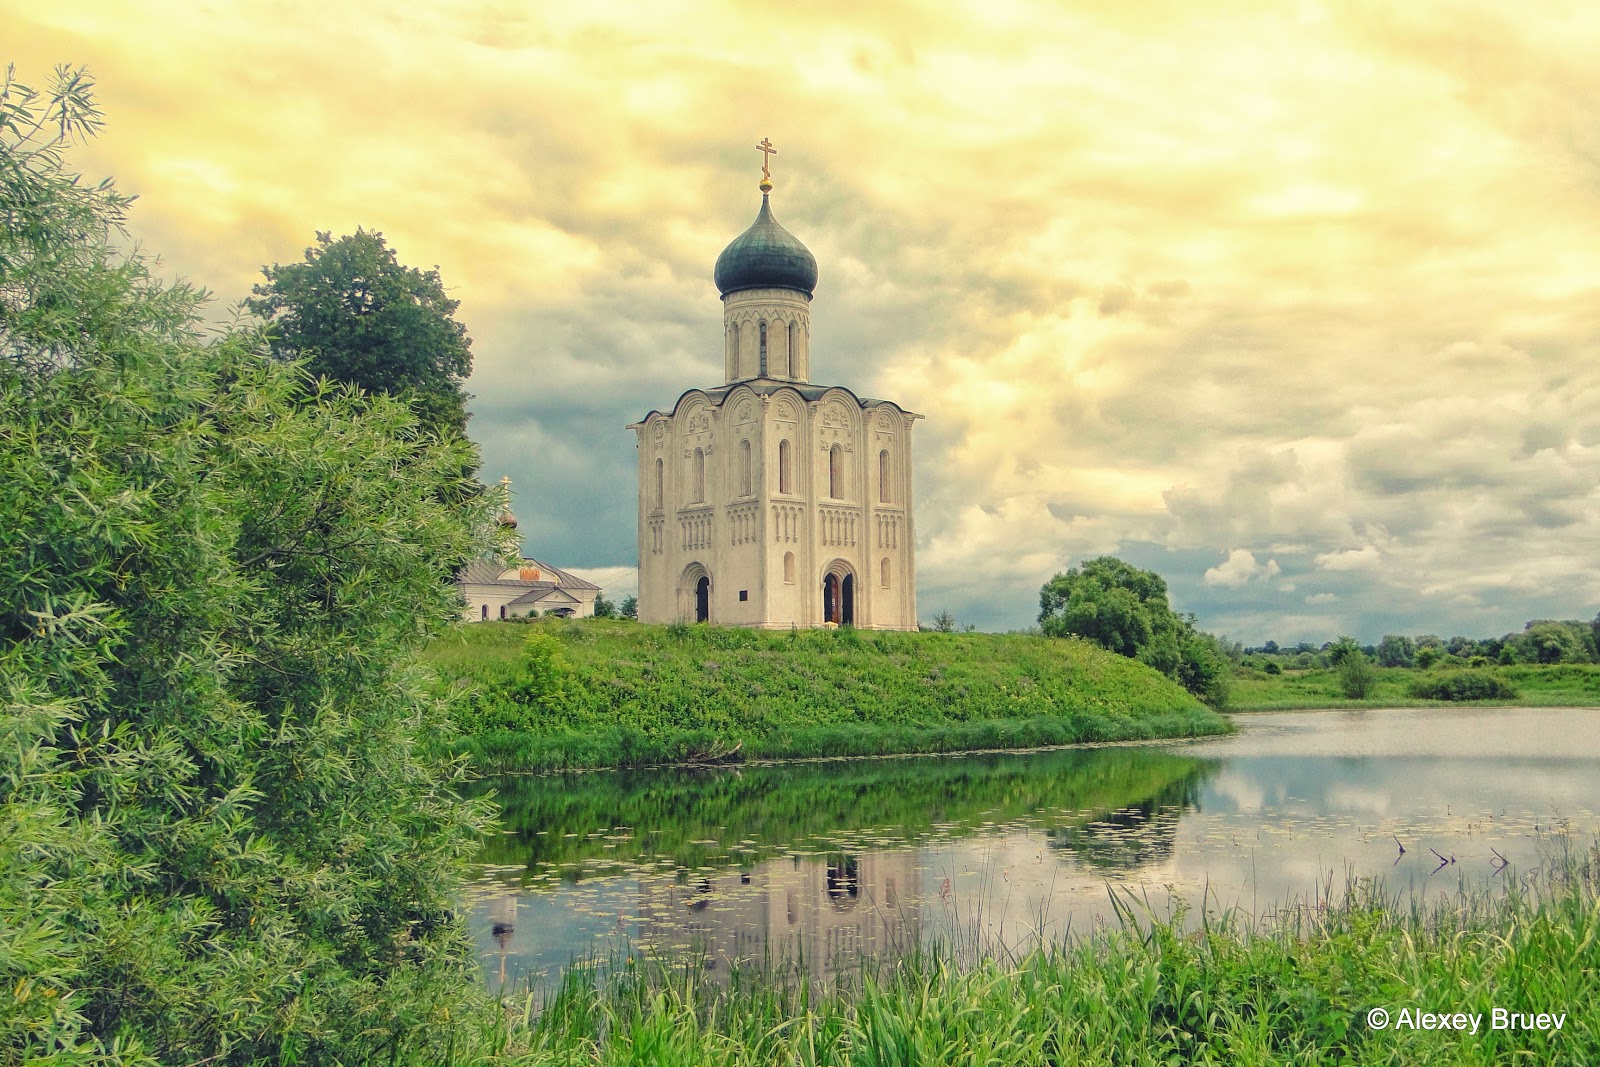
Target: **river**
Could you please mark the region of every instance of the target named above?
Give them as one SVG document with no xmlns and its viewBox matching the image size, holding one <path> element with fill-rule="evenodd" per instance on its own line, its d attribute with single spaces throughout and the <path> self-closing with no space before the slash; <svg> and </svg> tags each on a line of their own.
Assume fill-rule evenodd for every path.
<svg viewBox="0 0 1600 1067">
<path fill-rule="evenodd" d="M 1112 895 L 1165 917 L 1174 907 L 1231 909 L 1258 919 L 1283 906 L 1339 896 L 1352 878 L 1381 878 L 1388 889 L 1431 898 L 1498 883 L 1549 858 L 1553 850 L 1600 834 L 1600 709 L 1425 709 L 1242 713 L 1234 736 L 1186 742 L 1041 751 L 502 778 L 489 782 L 503 810 L 501 831 L 486 841 L 471 896 L 472 934 L 491 987 L 545 986 L 575 957 L 633 952 L 670 956 L 691 948 L 713 972 L 743 960 L 786 959 L 818 975 L 933 941 L 967 952 L 1004 953 L 1116 920 Z"/>
</svg>

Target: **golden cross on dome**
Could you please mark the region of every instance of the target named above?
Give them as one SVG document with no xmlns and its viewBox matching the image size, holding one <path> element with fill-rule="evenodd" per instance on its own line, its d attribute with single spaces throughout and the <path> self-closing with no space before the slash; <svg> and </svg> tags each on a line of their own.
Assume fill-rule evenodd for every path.
<svg viewBox="0 0 1600 1067">
<path fill-rule="evenodd" d="M 762 179 L 763 188 L 770 187 L 771 183 L 771 176 L 769 167 L 770 161 L 770 156 L 776 154 L 777 150 L 771 143 L 769 138 L 764 137 L 762 141 L 756 146 L 763 154 Z"/>
</svg>

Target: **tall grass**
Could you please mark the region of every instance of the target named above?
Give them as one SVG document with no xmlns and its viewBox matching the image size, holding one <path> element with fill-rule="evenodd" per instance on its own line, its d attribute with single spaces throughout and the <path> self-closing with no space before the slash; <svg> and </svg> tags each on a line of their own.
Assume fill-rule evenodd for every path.
<svg viewBox="0 0 1600 1067">
<path fill-rule="evenodd" d="M 1466 885 L 1447 903 L 1426 904 L 1369 882 L 1353 884 L 1339 901 L 1317 899 L 1279 910 L 1259 924 L 1232 913 L 1165 919 L 1122 897 L 1120 924 L 1022 955 L 965 964 L 941 950 L 917 953 L 830 985 L 770 970 L 737 972 L 720 985 L 690 961 L 674 965 L 629 961 L 612 970 L 590 966 L 571 969 L 554 995 L 509 1001 L 510 1045 L 519 1064 L 997 1064 L 1593 1064 L 1600 1057 L 1600 850 L 1566 855 L 1500 889 Z M 1365 1019 L 1374 1007 L 1483 1015 L 1477 1035 L 1438 1030 L 1371 1029 Z M 1566 1015 L 1560 1032 L 1491 1031 L 1489 1014 L 1495 1008 Z"/>
</svg>

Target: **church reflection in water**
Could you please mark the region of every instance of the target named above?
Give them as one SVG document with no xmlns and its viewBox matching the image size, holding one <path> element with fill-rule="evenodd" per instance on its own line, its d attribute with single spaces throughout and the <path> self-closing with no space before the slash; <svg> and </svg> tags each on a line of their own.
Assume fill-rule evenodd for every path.
<svg viewBox="0 0 1600 1067">
<path fill-rule="evenodd" d="M 654 872 L 568 884 L 547 893 L 530 892 L 516 885 L 485 885 L 474 910 L 480 952 L 493 987 L 508 988 L 525 978 L 551 977 L 573 959 L 592 953 L 605 957 L 619 951 L 643 951 L 666 959 L 699 959 L 707 971 L 727 973 L 734 964 L 777 963 L 821 977 L 858 966 L 863 958 L 886 958 L 913 948 L 924 936 L 924 902 L 918 849 L 874 853 L 787 857 L 765 861 L 747 869 L 730 868 L 688 875 Z M 547 906 L 555 898 L 564 899 L 567 914 L 554 915 Z"/>
<path fill-rule="evenodd" d="M 858 968 L 863 960 L 891 959 L 935 937 L 953 944 L 972 934 L 972 917 L 985 916 L 991 932 L 1020 931 L 1040 917 L 1080 924 L 1102 908 L 1105 878 L 1143 874 L 1159 881 L 1172 858 L 1180 814 L 1194 803 L 1192 791 L 1180 788 L 1170 803 L 1149 802 L 1107 812 L 1087 813 L 1065 825 L 996 827 L 996 833 L 880 849 L 780 856 L 748 865 L 692 870 L 632 867 L 536 887 L 522 885 L 522 871 L 506 870 L 481 882 L 473 915 L 479 953 L 493 988 L 515 988 L 525 981 L 548 982 L 576 958 L 637 953 L 677 961 L 693 959 L 714 978 L 739 965 L 774 965 L 822 979 Z"/>
<path fill-rule="evenodd" d="M 780 959 L 803 966 L 819 977 L 839 966 L 893 954 L 916 942 L 922 932 L 920 895 L 916 891 L 916 852 L 906 850 L 856 856 L 840 854 L 825 858 L 799 857 L 767 861 L 748 871 L 722 871 L 687 883 L 647 883 L 641 892 L 640 917 L 656 949 L 702 951 L 712 967 L 736 961 Z"/>
</svg>

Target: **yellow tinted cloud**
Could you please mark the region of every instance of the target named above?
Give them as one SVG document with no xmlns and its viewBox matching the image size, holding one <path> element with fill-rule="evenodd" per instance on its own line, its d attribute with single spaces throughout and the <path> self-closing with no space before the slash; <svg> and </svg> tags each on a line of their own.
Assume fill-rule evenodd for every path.
<svg viewBox="0 0 1600 1067">
<path fill-rule="evenodd" d="M 1589 5 L 1439 4 L 714 4 L 81 3 L 52 7 L 0 0 L 19 69 L 37 82 L 51 62 L 87 62 L 100 78 L 110 128 L 78 158 L 141 196 L 134 229 L 173 269 L 238 299 L 264 263 L 296 258 L 317 229 L 381 228 L 407 263 L 440 266 L 477 336 L 478 433 L 495 468 L 530 480 L 538 461 L 500 442 L 526 439 L 517 419 L 539 421 L 542 436 L 589 433 L 610 466 L 573 475 L 573 485 L 613 485 L 620 515 L 630 498 L 624 421 L 717 373 L 719 312 L 708 276 L 716 251 L 754 215 L 755 140 L 775 139 L 778 214 L 819 256 L 817 371 L 924 411 L 925 583 L 956 599 L 1002 545 L 1037 571 L 1133 538 L 1215 553 L 1192 577 L 1239 551 L 1304 543 L 1279 560 L 1288 576 L 1364 546 L 1370 527 L 1391 531 L 1371 580 L 1516 592 L 1505 612 L 1533 611 L 1531 595 L 1600 597 L 1595 569 L 1565 549 L 1600 537 L 1599 477 L 1596 354 L 1600 236 L 1595 134 L 1600 17 Z M 1317 469 L 1255 509 L 1243 488 L 1256 458 L 1293 448 Z M 515 389 L 532 370 L 586 420 L 566 424 Z M 587 547 L 581 509 L 543 534 L 579 553 Z M 1430 413 L 1441 396 L 1473 415 L 1464 437 Z M 1403 455 L 1372 448 L 1372 426 L 1411 443 Z M 1567 568 L 1514 566 L 1509 557 L 1530 551 Z M 1030 601 L 1027 578 L 1007 563 L 1011 594 Z M 1341 588 L 1338 610 L 1362 611 L 1360 596 Z M 1449 464 L 1430 455 L 1449 432 Z M 1469 480 L 1463 454 L 1485 460 Z"/>
</svg>

